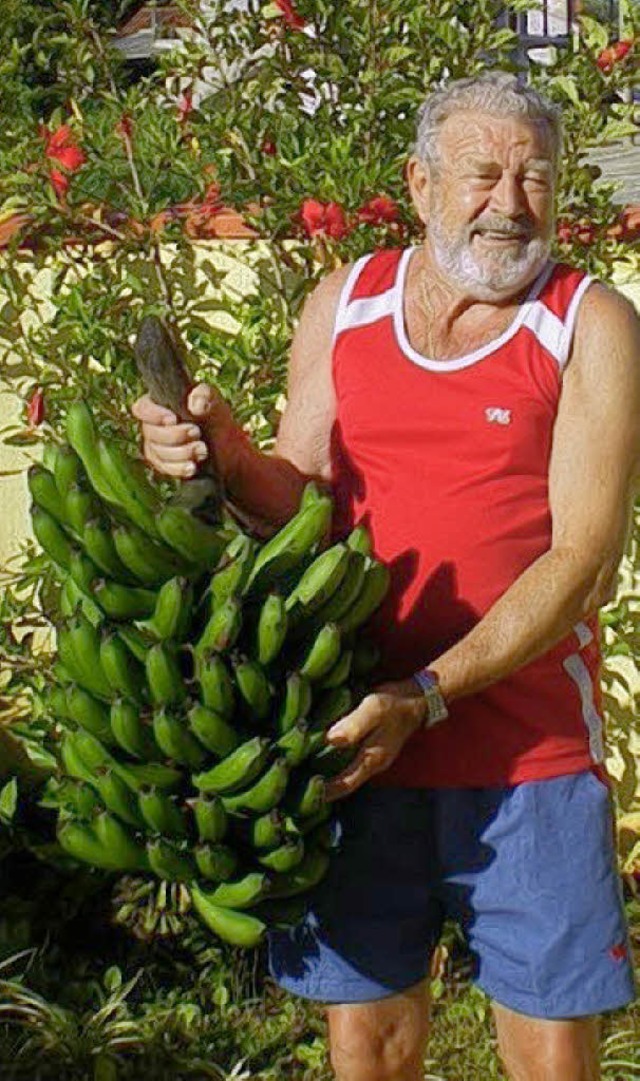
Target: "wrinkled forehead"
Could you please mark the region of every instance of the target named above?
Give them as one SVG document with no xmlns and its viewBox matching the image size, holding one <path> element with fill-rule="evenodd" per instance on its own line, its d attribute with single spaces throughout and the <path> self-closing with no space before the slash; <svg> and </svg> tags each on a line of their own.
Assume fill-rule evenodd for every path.
<svg viewBox="0 0 640 1081">
<path fill-rule="evenodd" d="M 443 122 L 438 135 L 439 156 L 443 163 L 455 168 L 456 164 L 471 158 L 502 163 L 516 159 L 521 162 L 531 159 L 554 161 L 554 144 L 552 131 L 546 120 L 515 116 L 503 117 L 477 110 L 461 110 L 453 113 Z"/>
</svg>

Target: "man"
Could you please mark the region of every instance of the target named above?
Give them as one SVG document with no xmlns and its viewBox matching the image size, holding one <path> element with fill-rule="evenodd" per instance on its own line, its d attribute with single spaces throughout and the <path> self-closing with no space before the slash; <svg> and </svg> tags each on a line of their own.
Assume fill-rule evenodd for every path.
<svg viewBox="0 0 640 1081">
<path fill-rule="evenodd" d="M 392 587 L 372 626 L 383 653 L 377 687 L 327 734 L 334 745 L 358 747 L 355 761 L 331 784 L 331 799 L 339 799 L 342 845 L 299 927 L 270 936 L 270 968 L 283 987 L 327 1003 L 332 1063 L 338 1081 L 419 1081 L 428 1033 L 428 960 L 446 914 L 458 919 L 467 933 L 479 984 L 493 999 L 500 1051 L 512 1081 L 591 1081 L 598 1077 L 598 1014 L 633 1001 L 633 982 L 615 861 L 610 800 L 603 768 L 597 609 L 611 598 L 627 534 L 640 457 L 640 323 L 631 306 L 614 291 L 548 259 L 561 135 L 556 109 L 509 75 L 491 73 L 435 91 L 421 109 L 415 151 L 408 161 L 407 178 L 415 210 L 427 229 L 423 245 L 404 251 L 380 250 L 332 273 L 309 295 L 292 346 L 287 406 L 272 457 L 253 449 L 217 393 L 200 385 L 189 397 L 195 425 L 183 425 L 143 397 L 133 410 L 143 423 L 146 459 L 163 473 L 188 477 L 214 444 L 230 498 L 266 535 L 293 515 L 308 477 L 330 486 L 336 502 L 336 536 L 364 518 L 372 531 L 376 555 L 391 566 Z"/>
</svg>

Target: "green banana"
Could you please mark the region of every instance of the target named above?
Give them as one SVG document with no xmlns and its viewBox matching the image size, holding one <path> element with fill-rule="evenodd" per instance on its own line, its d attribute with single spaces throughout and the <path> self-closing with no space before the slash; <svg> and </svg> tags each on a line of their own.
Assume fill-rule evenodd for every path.
<svg viewBox="0 0 640 1081">
<path fill-rule="evenodd" d="M 228 881 L 218 886 L 212 891 L 207 891 L 205 895 L 210 903 L 236 910 L 241 910 L 252 907 L 267 894 L 269 889 L 269 876 L 265 873 L 253 871 L 247 874 L 242 878 L 235 881 Z"/>
<path fill-rule="evenodd" d="M 308 760 L 308 765 L 314 772 L 328 778 L 335 776 L 349 765 L 358 752 L 357 747 L 349 747 L 339 748 L 326 743 L 323 747 Z"/>
<path fill-rule="evenodd" d="M 121 623 L 118 627 L 118 633 L 136 659 L 144 665 L 146 661 L 146 656 L 151 644 L 143 632 L 136 627 Z"/>
<path fill-rule="evenodd" d="M 92 818 L 102 805 L 95 791 L 90 785 L 76 779 L 65 778 L 61 784 L 58 793 L 60 805 L 71 811 L 73 818 L 87 820 Z"/>
<path fill-rule="evenodd" d="M 78 549 L 72 549 L 69 567 L 69 574 L 74 582 L 83 594 L 91 598 L 93 586 L 98 574 L 97 569 L 91 560 L 83 552 Z"/>
<path fill-rule="evenodd" d="M 81 687 L 73 684 L 65 690 L 67 717 L 108 746 L 115 743 L 109 721 L 109 710 L 107 706 Z"/>
<path fill-rule="evenodd" d="M 371 556 L 372 550 L 371 538 L 367 527 L 361 523 L 353 529 L 347 538 L 346 543 L 350 549 L 365 556 Z"/>
<path fill-rule="evenodd" d="M 139 792 L 144 785 L 155 786 L 169 790 L 178 786 L 183 777 L 182 771 L 162 763 L 154 762 L 131 764 L 117 763 L 116 767 L 119 773 L 126 782 L 134 791 Z"/>
<path fill-rule="evenodd" d="M 131 790 L 118 774 L 108 767 L 98 767 L 96 771 L 95 785 L 106 808 L 125 822 L 137 828 L 143 827 L 144 823 Z"/>
<path fill-rule="evenodd" d="M 80 459 L 72 447 L 65 445 L 53 447 L 52 452 L 53 457 L 50 470 L 54 476 L 59 495 L 64 500 L 68 491 L 72 486 L 82 484 L 85 478 L 84 470 Z"/>
<path fill-rule="evenodd" d="M 194 853 L 196 863 L 199 873 L 206 879 L 218 881 L 228 881 L 237 871 L 239 859 L 235 850 L 227 845 L 216 843 L 202 843 L 195 846 Z"/>
<path fill-rule="evenodd" d="M 316 886 L 323 878 L 329 867 L 330 858 L 328 853 L 319 847 L 307 849 L 302 861 L 290 871 L 273 875 L 271 879 L 270 897 L 274 899 L 281 899 L 288 898 L 307 891 Z"/>
<path fill-rule="evenodd" d="M 34 503 L 53 517 L 61 525 L 67 527 L 69 525 L 61 498 L 54 479 L 51 473 L 41 465 L 34 464 L 28 468 L 27 476 L 28 488 Z"/>
<path fill-rule="evenodd" d="M 148 650 L 145 663 L 146 675 L 152 701 L 157 706 L 168 706 L 178 704 L 184 700 L 186 696 L 185 682 L 175 650 L 165 642 L 158 642 Z"/>
<path fill-rule="evenodd" d="M 31 516 L 34 535 L 43 550 L 53 562 L 59 570 L 68 571 L 73 549 L 64 531 L 54 516 L 36 504 L 31 508 Z"/>
<path fill-rule="evenodd" d="M 147 842 L 146 848 L 149 864 L 153 872 L 161 878 L 168 881 L 189 881 L 197 877 L 197 870 L 194 860 L 188 852 L 180 850 L 176 845 L 163 838 L 159 837 Z"/>
<path fill-rule="evenodd" d="M 348 555 L 347 568 L 339 587 L 331 597 L 315 612 L 315 620 L 318 625 L 328 622 L 338 622 L 353 605 L 361 590 L 365 579 L 367 567 L 367 558 L 359 552 L 347 549 Z"/>
<path fill-rule="evenodd" d="M 84 401 L 76 401 L 69 408 L 66 420 L 66 432 L 69 443 L 81 460 L 91 485 L 96 493 L 104 500 L 110 503 L 118 502 L 102 471 L 99 462 L 98 445 L 98 439 L 91 412 Z"/>
<path fill-rule="evenodd" d="M 89 825 L 72 820 L 66 820 L 58 824 L 57 839 L 63 849 L 75 859 L 109 871 L 135 871 L 148 870 L 148 864 L 138 848 L 133 850 L 128 843 L 125 847 L 122 843 L 115 851 L 101 842 Z"/>
<path fill-rule="evenodd" d="M 163 583 L 158 592 L 154 611 L 149 619 L 139 624 L 142 630 L 150 632 L 156 639 L 162 641 L 172 639 L 179 642 L 185 638 L 191 622 L 194 597 L 193 584 L 183 577 L 174 576 Z"/>
<path fill-rule="evenodd" d="M 175 838 L 185 837 L 187 833 L 187 826 L 184 814 L 171 797 L 161 790 L 151 786 L 144 786 L 138 794 L 138 807 L 143 820 L 150 829 L 166 837 Z"/>
<path fill-rule="evenodd" d="M 99 698 L 111 699 L 111 687 L 102 668 L 100 657 L 100 638 L 97 630 L 82 613 L 78 613 L 67 625 L 59 630 L 57 639 L 59 659 L 73 681 Z"/>
<path fill-rule="evenodd" d="M 321 734 L 332 724 L 350 711 L 353 700 L 353 694 L 348 686 L 343 685 L 324 692 L 315 705 L 310 715 L 310 721 L 312 730 Z"/>
<path fill-rule="evenodd" d="M 283 845 L 268 852 L 257 856 L 258 862 L 268 869 L 277 872 L 288 872 L 301 863 L 305 853 L 305 845 L 302 836 L 298 838 L 286 841 Z"/>
<path fill-rule="evenodd" d="M 283 797 L 287 787 L 290 769 L 285 756 L 276 759 L 257 781 L 248 788 L 236 794 L 228 795 L 223 795 L 223 804 L 228 812 L 242 811 L 250 811 L 260 813 L 264 813 L 274 808 Z"/>
<path fill-rule="evenodd" d="M 230 650 L 238 638 L 242 625 L 242 603 L 238 598 L 231 597 L 212 613 L 194 649 L 197 660 L 208 652 L 221 652 Z"/>
<path fill-rule="evenodd" d="M 98 508 L 94 494 L 81 485 L 74 484 L 67 491 L 64 501 L 65 518 L 78 537 L 82 538 L 87 524 L 97 514 Z"/>
<path fill-rule="evenodd" d="M 325 676 L 336 663 L 340 654 L 341 644 L 341 636 L 340 627 L 335 623 L 328 623 L 323 626 L 317 634 L 307 652 L 303 662 L 300 666 L 300 674 L 312 682 L 317 682 Z"/>
<path fill-rule="evenodd" d="M 116 503 L 132 521 L 136 525 L 151 537 L 158 537 L 156 517 L 160 510 L 160 503 L 157 495 L 147 478 L 143 464 L 130 458 L 117 444 L 98 438 L 97 447 L 99 467 L 115 497 Z"/>
<path fill-rule="evenodd" d="M 258 662 L 262 665 L 268 665 L 279 655 L 286 637 L 289 622 L 284 599 L 277 591 L 271 591 L 261 606 L 256 631 L 256 647 L 255 651 Z"/>
<path fill-rule="evenodd" d="M 327 824 L 331 826 L 330 820 L 333 812 L 332 803 L 325 802 L 315 814 L 306 817 L 298 822 L 298 826 L 301 833 L 305 838 L 309 835 L 322 824 Z"/>
<path fill-rule="evenodd" d="M 160 751 L 154 740 L 150 724 L 141 718 L 139 707 L 129 700 L 119 697 L 112 703 L 110 713 L 110 726 L 113 740 L 130 755 L 143 761 L 152 760 L 160 755 Z"/>
<path fill-rule="evenodd" d="M 47 687 L 43 695 L 43 703 L 45 707 L 47 715 L 54 720 L 71 720 L 67 700 L 67 695 L 68 687 L 52 684 Z"/>
<path fill-rule="evenodd" d="M 248 707 L 249 712 L 260 721 L 264 720 L 269 715 L 273 692 L 266 675 L 259 662 L 243 658 L 232 661 L 233 665 L 235 681 L 239 699 Z"/>
<path fill-rule="evenodd" d="M 309 744 L 309 726 L 305 720 L 298 720 L 293 727 L 287 730 L 275 743 L 276 750 L 285 757 L 290 767 L 298 766 L 306 756 Z"/>
<path fill-rule="evenodd" d="M 228 816 L 222 803 L 221 796 L 202 794 L 188 801 L 195 818 L 198 835 L 201 841 L 212 842 L 219 842 L 226 835 L 228 826 Z"/>
<path fill-rule="evenodd" d="M 247 820 L 248 841 L 253 847 L 259 849 L 273 849 L 281 844 L 285 835 L 285 817 L 279 809 L 275 808 L 259 817 Z"/>
<path fill-rule="evenodd" d="M 76 742 L 73 737 L 77 734 L 72 732 L 66 732 L 60 744 L 60 756 L 66 775 L 87 783 L 95 787 L 95 777 L 94 770 L 86 764 L 83 758 L 79 754 Z"/>
<path fill-rule="evenodd" d="M 185 508 L 177 506 L 166 506 L 157 517 L 157 529 L 163 541 L 186 560 L 204 569 L 213 567 L 218 561 L 229 539 L 228 534 L 221 530 L 218 530 L 198 519 Z"/>
<path fill-rule="evenodd" d="M 238 747 L 240 738 L 236 730 L 217 713 L 198 703 L 189 710 L 187 715 L 190 729 L 202 745 L 208 750 L 220 758 L 224 758 Z"/>
<path fill-rule="evenodd" d="M 154 711 L 153 719 L 153 730 L 155 741 L 166 756 L 180 764 L 195 768 L 200 767 L 206 757 L 201 745 L 186 728 L 183 722 L 165 708 Z"/>
<path fill-rule="evenodd" d="M 200 686 L 201 697 L 205 706 L 213 710 L 227 721 L 233 717 L 235 709 L 235 693 L 234 684 L 224 659 L 219 653 L 206 653 L 197 659 L 196 668 L 196 677 Z"/>
<path fill-rule="evenodd" d="M 111 580 L 100 580 L 95 583 L 92 592 L 92 596 L 103 611 L 112 619 L 116 621 L 148 618 L 155 608 L 156 596 L 154 592 L 144 588 L 130 587 Z"/>
<path fill-rule="evenodd" d="M 388 590 L 390 582 L 390 573 L 388 567 L 384 564 L 376 561 L 372 561 L 366 571 L 364 582 L 360 591 L 353 604 L 341 618 L 339 622 L 342 633 L 346 634 L 356 629 L 366 621 L 380 605 Z"/>
<path fill-rule="evenodd" d="M 371 641 L 366 639 L 358 638 L 354 646 L 352 668 L 354 675 L 361 677 L 369 674 L 376 666 L 379 663 L 381 655 L 379 647 Z"/>
<path fill-rule="evenodd" d="M 314 546 L 320 542 L 330 526 L 332 503 L 328 497 L 321 496 L 299 512 L 262 547 L 256 559 L 245 590 L 246 595 L 258 596 L 267 591 L 281 575 L 299 566 Z"/>
<path fill-rule="evenodd" d="M 326 801 L 326 783 L 324 777 L 319 774 L 315 774 L 306 779 L 297 779 L 295 784 L 288 793 L 285 801 L 287 810 L 296 818 L 305 818 L 316 813 Z"/>
<path fill-rule="evenodd" d="M 169 579 L 184 573 L 190 568 L 178 557 L 173 550 L 158 542 L 153 542 L 145 532 L 132 525 L 120 525 L 113 530 L 113 540 L 118 557 L 133 577 L 143 585 L 151 587 L 160 586 Z"/>
<path fill-rule="evenodd" d="M 191 887 L 191 894 L 194 908 L 208 928 L 228 943 L 245 948 L 252 948 L 257 946 L 265 936 L 266 930 L 266 924 L 261 920 L 245 912 L 240 912 L 213 904 L 202 890 L 194 883 Z"/>
<path fill-rule="evenodd" d="M 208 590 L 209 610 L 213 612 L 231 597 L 241 595 L 247 582 L 255 561 L 258 548 L 257 541 L 245 534 L 240 533 L 229 542 L 211 579 Z"/>
<path fill-rule="evenodd" d="M 130 573 L 119 558 L 115 548 L 110 528 L 102 523 L 99 518 L 92 518 L 86 522 L 82 536 L 82 543 L 87 554 L 98 568 L 106 575 L 121 583 L 126 584 L 134 582 Z"/>
<path fill-rule="evenodd" d="M 250 783 L 261 772 L 269 753 L 270 741 L 264 737 L 255 736 L 242 744 L 222 761 L 208 770 L 193 776 L 192 780 L 196 788 L 204 792 L 228 793 Z"/>
<path fill-rule="evenodd" d="M 315 504 L 324 497 L 324 493 L 321 491 L 316 482 L 310 480 L 305 486 L 301 498 L 299 506 L 299 510 L 305 510 L 310 506 Z"/>
<path fill-rule="evenodd" d="M 310 682 L 298 671 L 294 671 L 287 677 L 285 692 L 276 722 L 277 731 L 281 734 L 285 733 L 296 724 L 296 722 L 307 717 L 312 705 L 312 694 Z"/>
<path fill-rule="evenodd" d="M 102 667 L 113 694 L 123 697 L 136 703 L 142 704 L 146 698 L 146 687 L 144 670 L 141 664 L 135 658 L 121 637 L 116 633 L 110 632 L 103 634 L 100 646 L 100 659 Z"/>
<path fill-rule="evenodd" d="M 67 576 L 63 584 L 60 595 L 60 614 L 68 621 L 72 619 L 79 608 L 92 625 L 97 628 L 105 620 L 105 616 L 101 609 L 94 602 L 89 595 L 82 590 L 71 577 Z"/>
<path fill-rule="evenodd" d="M 137 843 L 128 830 L 115 816 L 105 811 L 101 811 L 95 817 L 92 824 L 97 839 L 118 861 L 119 867 L 123 870 L 129 870 L 148 871 L 149 867 L 145 849 Z"/>
<path fill-rule="evenodd" d="M 339 656 L 337 660 L 330 670 L 318 681 L 317 685 L 319 690 L 330 689 L 337 687 L 346 682 L 350 674 L 353 658 L 353 650 L 344 650 Z"/>
<path fill-rule="evenodd" d="M 349 550 L 344 543 L 339 542 L 321 553 L 303 573 L 297 585 L 286 599 L 286 609 L 291 620 L 295 623 L 313 614 L 334 595 L 344 578 L 349 564 Z"/>
</svg>

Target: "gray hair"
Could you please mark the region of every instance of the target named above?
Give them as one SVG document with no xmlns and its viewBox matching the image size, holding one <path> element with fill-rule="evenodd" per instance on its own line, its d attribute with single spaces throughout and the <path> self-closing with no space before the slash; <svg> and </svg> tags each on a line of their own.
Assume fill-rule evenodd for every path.
<svg viewBox="0 0 640 1081">
<path fill-rule="evenodd" d="M 561 109 L 532 87 L 521 85 L 515 75 L 499 71 L 486 71 L 477 76 L 457 80 L 430 93 L 418 110 L 416 140 L 413 152 L 420 160 L 436 168 L 440 163 L 440 152 L 438 138 L 441 126 L 450 115 L 461 110 L 478 110 L 500 118 L 514 116 L 546 122 L 551 134 L 556 167 L 562 154 L 563 140 Z"/>
</svg>

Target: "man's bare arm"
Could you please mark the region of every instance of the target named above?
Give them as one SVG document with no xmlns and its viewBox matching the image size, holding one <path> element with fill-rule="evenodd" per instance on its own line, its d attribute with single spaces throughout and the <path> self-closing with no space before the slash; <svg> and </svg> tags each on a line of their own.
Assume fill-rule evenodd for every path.
<svg viewBox="0 0 640 1081">
<path fill-rule="evenodd" d="M 628 301 L 601 286 L 592 286 L 583 300 L 576 329 L 573 356 L 565 372 L 552 449 L 549 484 L 552 531 L 552 547 L 525 570 L 477 624 L 472 631 L 430 665 L 439 676 L 445 698 L 452 699 L 475 692 L 500 680 L 550 649 L 581 620 L 589 616 L 613 597 L 618 566 L 624 551 L 640 469 L 640 320 Z"/>
<path fill-rule="evenodd" d="M 213 448 L 229 501 L 245 522 L 267 536 L 295 514 L 305 484 L 311 479 L 327 486 L 330 481 L 330 439 L 335 410 L 331 364 L 332 337 L 339 294 L 351 265 L 345 265 L 324 278 L 306 300 L 292 343 L 288 375 L 287 402 L 273 453 L 260 452 L 235 420 L 229 407 L 214 388 L 202 383 L 191 391 L 188 404 L 195 424 L 177 424 L 174 415 L 155 405 L 145 396 L 134 405 L 134 415 L 143 422 L 144 454 L 149 463 L 160 472 L 183 478 L 194 474 L 197 462 L 207 457 L 208 449 Z"/>
</svg>

